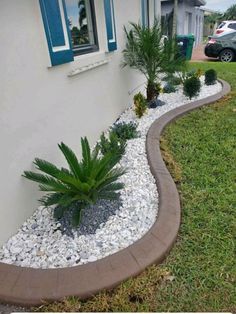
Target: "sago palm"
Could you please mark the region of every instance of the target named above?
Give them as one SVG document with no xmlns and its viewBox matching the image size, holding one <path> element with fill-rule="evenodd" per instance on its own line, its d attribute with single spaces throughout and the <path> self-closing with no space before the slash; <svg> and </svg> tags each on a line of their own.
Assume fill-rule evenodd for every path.
<svg viewBox="0 0 236 314">
<path fill-rule="evenodd" d="M 124 170 L 120 168 L 114 168 L 121 157 L 115 154 L 108 153 L 100 157 L 98 155 L 99 151 L 96 147 L 91 153 L 91 150 L 87 138 L 81 138 L 82 154 L 82 160 L 79 162 L 74 152 L 67 146 L 63 143 L 58 145 L 66 160 L 69 166 L 69 169 L 62 168 L 60 169 L 53 164 L 42 159 L 36 158 L 34 162 L 37 169 L 44 173 L 43 174 L 30 171 L 25 171 L 23 176 L 28 179 L 39 183 L 39 190 L 48 193 L 40 199 L 41 203 L 46 206 L 58 205 L 54 213 L 55 218 L 61 218 L 66 210 L 70 209 L 72 205 L 76 205 L 72 215 L 72 222 L 74 226 L 80 224 L 82 211 L 87 206 L 94 203 L 99 199 L 116 199 L 118 196 L 117 191 L 123 188 L 123 183 L 116 182 L 119 177 L 124 174 Z"/>
</svg>

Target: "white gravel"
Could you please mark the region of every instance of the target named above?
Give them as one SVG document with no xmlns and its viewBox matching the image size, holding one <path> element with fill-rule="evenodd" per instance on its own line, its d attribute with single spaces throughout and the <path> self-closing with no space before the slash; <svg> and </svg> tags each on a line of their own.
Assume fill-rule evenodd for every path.
<svg viewBox="0 0 236 314">
<path fill-rule="evenodd" d="M 22 266 L 37 268 L 48 268 L 67 267 L 80 265 L 100 259 L 127 247 L 142 237 L 149 230 L 156 220 L 158 212 L 158 194 L 154 179 L 150 172 L 146 156 L 145 147 L 145 141 L 147 132 L 152 122 L 167 112 L 177 107 L 190 102 L 183 94 L 181 87 L 176 93 L 168 94 L 161 94 L 159 98 L 167 104 L 155 109 L 150 109 L 146 115 L 141 119 L 137 119 L 131 107 L 122 114 L 119 121 L 129 122 L 132 121 L 137 122 L 141 137 L 136 139 L 128 140 L 126 151 L 121 161 L 121 165 L 127 168 L 127 172 L 120 180 L 125 183 L 125 188 L 121 192 L 121 206 L 110 216 L 106 222 L 101 224 L 94 234 L 77 235 L 74 231 L 74 239 L 59 230 L 60 224 L 53 219 L 52 210 L 46 208 L 40 207 L 34 213 L 22 226 L 15 235 L 10 238 L 3 246 L 0 250 L 0 262 Z M 202 88 L 199 96 L 191 100 L 201 99 L 219 92 L 222 88 L 220 83 L 210 86 L 204 85 L 202 80 Z"/>
</svg>

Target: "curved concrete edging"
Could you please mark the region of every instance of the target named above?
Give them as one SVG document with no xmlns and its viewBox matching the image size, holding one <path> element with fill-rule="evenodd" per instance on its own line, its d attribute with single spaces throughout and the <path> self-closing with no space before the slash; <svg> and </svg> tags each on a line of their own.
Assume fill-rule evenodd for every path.
<svg viewBox="0 0 236 314">
<path fill-rule="evenodd" d="M 130 277 L 135 276 L 142 272 L 146 267 L 152 264 L 161 262 L 168 253 L 175 242 L 178 232 L 180 224 L 181 214 L 180 204 L 178 192 L 173 180 L 168 171 L 162 158 L 159 145 L 160 136 L 165 126 L 178 117 L 198 107 L 214 102 L 230 92 L 230 86 L 227 82 L 220 80 L 222 87 L 222 91 L 215 95 L 185 105 L 177 108 L 165 114 L 154 122 L 150 128 L 147 137 L 146 146 L 148 159 L 152 173 L 156 180 L 159 193 L 159 211 L 158 218 L 150 230 L 139 240 L 130 246 L 114 254 L 97 261 L 83 265 L 69 268 L 49 269 L 44 270 L 21 267 L 0 263 L 0 301 L 25 306 L 39 305 L 46 301 L 62 300 L 65 296 L 77 296 L 82 299 L 89 297 L 104 289 L 109 289 L 113 288 L 123 281 Z"/>
</svg>

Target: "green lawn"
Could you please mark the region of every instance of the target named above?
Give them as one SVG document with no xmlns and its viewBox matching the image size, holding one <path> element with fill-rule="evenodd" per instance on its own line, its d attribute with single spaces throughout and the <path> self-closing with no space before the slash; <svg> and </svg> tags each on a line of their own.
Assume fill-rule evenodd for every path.
<svg viewBox="0 0 236 314">
<path fill-rule="evenodd" d="M 216 311 L 236 311 L 236 260 L 235 256 L 236 210 L 236 91 L 236 63 L 228 64 L 214 63 L 191 63 L 192 67 L 204 69 L 213 68 L 217 70 L 219 77 L 230 82 L 233 89 L 231 95 L 212 105 L 195 111 L 178 120 L 170 125 L 163 134 L 162 145 L 163 150 L 173 176 L 176 180 L 181 197 L 182 209 L 182 222 L 177 242 L 170 254 L 163 264 L 151 267 L 138 277 L 127 281 L 111 292 L 105 292 L 85 302 L 80 302 L 75 298 L 70 298 L 61 303 L 56 303 L 36 310 L 45 311 L 119 311 L 123 312 L 142 311 L 164 312 L 171 311 L 181 312 L 188 311 Z"/>
</svg>

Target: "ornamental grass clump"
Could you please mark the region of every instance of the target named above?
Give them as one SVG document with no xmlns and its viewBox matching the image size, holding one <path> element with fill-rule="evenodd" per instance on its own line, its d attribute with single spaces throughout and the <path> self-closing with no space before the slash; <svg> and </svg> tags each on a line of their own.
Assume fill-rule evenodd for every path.
<svg viewBox="0 0 236 314">
<path fill-rule="evenodd" d="M 103 132 L 100 138 L 100 140 L 97 145 L 98 150 L 104 155 L 108 154 L 109 152 L 115 155 L 117 155 L 120 160 L 125 152 L 126 144 L 126 140 L 119 138 L 115 132 L 111 130 L 109 133 L 108 137 L 107 138 Z"/>
<path fill-rule="evenodd" d="M 172 84 L 168 82 L 164 85 L 163 89 L 163 93 L 172 93 L 176 92 L 176 87 Z"/>
<path fill-rule="evenodd" d="M 203 71 L 200 69 L 199 68 L 196 72 L 196 76 L 199 78 L 203 75 Z"/>
<path fill-rule="evenodd" d="M 168 83 L 175 86 L 181 85 L 183 82 L 182 77 L 181 79 L 182 72 L 178 73 L 180 74 L 168 74 L 163 78 L 164 82 L 165 80 L 167 84 Z"/>
<path fill-rule="evenodd" d="M 177 77 L 179 80 L 181 82 L 179 83 L 184 85 L 184 82 L 188 79 L 194 77 L 200 78 L 203 73 L 202 72 L 199 68 L 198 70 L 194 69 L 188 70 L 186 66 L 186 68 L 179 72 Z M 168 82 L 172 82 L 171 80 L 167 80 Z"/>
<path fill-rule="evenodd" d="M 139 136 L 139 132 L 137 130 L 137 124 L 133 122 L 126 123 L 122 122 L 118 122 L 120 123 L 115 123 L 115 124 L 112 128 L 112 132 L 116 134 L 117 137 L 121 140 L 126 141 L 130 139 L 136 138 Z"/>
<path fill-rule="evenodd" d="M 191 77 L 186 79 L 184 82 L 183 91 L 185 96 L 189 97 L 191 99 L 199 94 L 201 87 L 201 83 L 199 78 L 194 75 L 194 76 Z"/>
<path fill-rule="evenodd" d="M 134 101 L 134 111 L 137 117 L 140 118 L 147 112 L 147 102 L 144 96 L 139 92 L 139 93 L 135 95 L 133 99 Z"/>
<path fill-rule="evenodd" d="M 208 85 L 212 85 L 216 84 L 217 78 L 217 73 L 214 69 L 210 69 L 206 71 L 205 74 L 205 84 Z"/>
<path fill-rule="evenodd" d="M 69 168 L 57 168 L 54 164 L 38 158 L 33 161 L 37 169 L 43 173 L 38 173 L 30 171 L 25 171 L 23 177 L 39 183 L 39 190 L 48 193 L 39 200 L 46 207 L 56 205 L 54 212 L 54 218 L 61 219 L 65 212 L 73 208 L 72 217 L 72 226 L 78 226 L 81 221 L 82 213 L 88 205 L 96 203 L 100 199 L 117 199 L 119 195 L 118 191 L 124 187 L 123 183 L 117 182 L 117 179 L 125 173 L 124 169 L 116 167 L 121 157 L 110 152 L 100 157 L 97 147 L 91 151 L 87 138 L 81 138 L 82 154 L 82 160 L 79 162 L 74 152 L 67 146 L 63 143 L 58 145 L 68 164 Z"/>
</svg>

